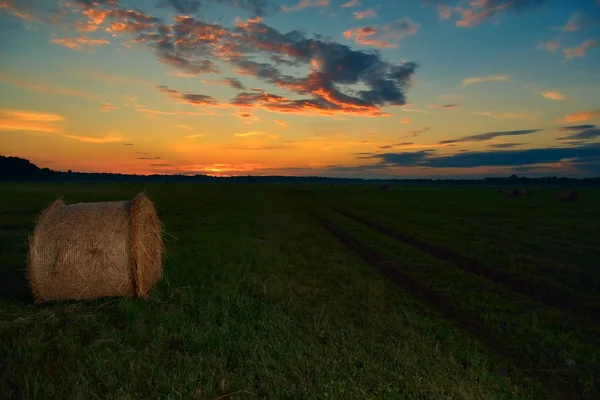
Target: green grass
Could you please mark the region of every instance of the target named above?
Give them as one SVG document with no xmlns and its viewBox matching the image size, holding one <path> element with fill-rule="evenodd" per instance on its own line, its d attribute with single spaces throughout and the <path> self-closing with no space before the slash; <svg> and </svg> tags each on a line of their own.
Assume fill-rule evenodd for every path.
<svg viewBox="0 0 600 400">
<path fill-rule="evenodd" d="M 508 268 L 506 254 L 517 253 L 535 260 L 548 258 L 594 277 L 598 273 L 597 252 L 592 246 L 599 233 L 591 199 L 600 199 L 597 192 L 583 193 L 580 203 L 562 204 L 546 192 L 527 199 L 498 199 L 484 189 L 425 189 L 395 188 L 383 193 L 372 187 L 306 187 L 294 190 L 285 186 L 247 185 L 188 185 L 68 184 L 60 185 L 0 185 L 0 392 L 7 398 L 207 398 L 226 398 L 369 399 L 529 399 L 564 398 L 556 388 L 585 399 L 598 395 L 598 324 L 540 304 L 393 240 L 331 210 L 324 203 L 333 203 L 461 252 L 479 256 L 499 268 Z M 164 276 L 152 291 L 149 301 L 111 299 L 31 305 L 24 279 L 27 236 L 32 231 L 37 214 L 60 194 L 67 202 L 125 200 L 146 187 L 167 230 Z M 398 263 L 410 277 L 449 299 L 448 303 L 510 351 L 503 354 L 487 345 L 479 336 L 443 316 L 387 278 L 345 246 L 306 212 L 305 206 L 384 259 Z M 556 282 L 560 278 L 540 261 L 527 272 Z M 492 244 L 464 244 L 467 237 L 487 233 L 501 237 Z M 568 281 L 557 283 L 593 297 L 592 285 Z M 554 256 L 557 240 L 579 257 Z M 511 227 L 538 219 L 541 223 L 525 233 Z M 454 223 L 460 218 L 470 221 L 467 227 Z M 516 207 L 510 201 L 527 200 Z M 532 246 L 519 244 L 526 238 Z"/>
</svg>

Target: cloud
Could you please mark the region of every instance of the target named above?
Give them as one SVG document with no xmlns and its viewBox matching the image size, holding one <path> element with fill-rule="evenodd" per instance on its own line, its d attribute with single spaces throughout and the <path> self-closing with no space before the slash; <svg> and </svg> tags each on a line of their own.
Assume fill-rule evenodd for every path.
<svg viewBox="0 0 600 400">
<path fill-rule="evenodd" d="M 62 132 L 62 128 L 55 124 L 64 120 L 63 116 L 53 113 L 13 109 L 0 109 L 0 130 L 7 131 L 24 131 L 45 133 L 54 134 L 69 139 L 89 143 L 97 143 L 97 144 L 118 142 L 124 140 L 120 136 L 112 135 L 101 137 L 93 137 L 77 135 Z"/>
<path fill-rule="evenodd" d="M 600 137 L 600 126 L 588 124 L 586 125 L 566 126 L 559 129 L 562 132 L 567 133 L 567 136 L 561 137 L 557 140 L 570 140 L 581 141 L 594 140 Z"/>
<path fill-rule="evenodd" d="M 453 109 L 458 109 L 459 107 L 459 105 L 455 104 L 448 104 L 444 105 L 429 105 L 426 107 L 431 108 L 436 108 Z"/>
<path fill-rule="evenodd" d="M 73 50 L 87 50 L 95 46 L 102 46 L 111 43 L 107 40 L 103 39 L 94 39 L 81 36 L 80 37 L 68 38 L 67 37 L 51 39 L 52 43 L 63 46 L 69 48 Z"/>
<path fill-rule="evenodd" d="M 160 0 L 157 5 L 160 7 L 172 7 L 177 12 L 184 15 L 201 14 L 206 6 L 206 3 L 212 3 L 223 4 L 228 6 L 245 10 L 250 12 L 257 16 L 265 15 L 274 12 L 277 8 L 267 0 Z"/>
<path fill-rule="evenodd" d="M 600 18 L 596 17 L 590 18 L 592 17 L 587 17 L 579 11 L 572 14 L 564 26 L 559 29 L 563 32 L 575 32 L 587 27 L 594 26 L 600 24 Z"/>
<path fill-rule="evenodd" d="M 417 136 L 430 130 L 432 128 L 430 127 L 424 127 L 424 128 L 417 130 L 409 131 L 407 135 L 403 137 L 417 137 Z"/>
<path fill-rule="evenodd" d="M 499 149 L 511 148 L 520 146 L 521 145 L 526 144 L 524 143 L 499 143 L 495 144 L 491 144 L 487 145 L 488 148 Z"/>
<path fill-rule="evenodd" d="M 407 118 L 402 118 L 401 121 L 401 123 L 406 124 L 410 124 L 411 120 Z"/>
<path fill-rule="evenodd" d="M 186 136 L 186 139 L 190 139 L 202 137 L 205 135 L 202 134 L 196 134 L 192 135 Z"/>
<path fill-rule="evenodd" d="M 87 143 L 99 144 L 114 143 L 118 142 L 123 141 L 123 137 L 113 135 L 109 135 L 101 137 L 93 137 L 76 135 L 68 134 L 61 134 L 61 136 L 69 139 Z"/>
<path fill-rule="evenodd" d="M 497 137 L 508 136 L 517 136 L 530 134 L 535 133 L 541 131 L 541 129 L 529 129 L 527 130 L 503 131 L 494 132 L 490 132 L 479 134 L 466 136 L 459 138 L 439 141 L 438 144 L 464 143 L 465 142 L 478 142 L 485 141 L 493 139 Z"/>
<path fill-rule="evenodd" d="M 13 109 L 4 109 L 0 109 L 0 130 L 5 131 L 27 131 L 32 132 L 55 133 L 60 132 L 60 127 L 55 125 L 56 122 L 64 121 L 64 117 L 58 114 L 25 110 Z"/>
<path fill-rule="evenodd" d="M 488 75 L 490 76 L 476 77 L 470 77 L 463 79 L 462 84 L 463 87 L 466 86 L 479 83 L 490 82 L 506 82 L 510 80 L 510 77 L 506 75 Z"/>
<path fill-rule="evenodd" d="M 297 5 L 289 7 L 285 6 L 281 6 L 280 10 L 283 12 L 292 12 L 302 10 L 311 7 L 325 7 L 329 5 L 329 0 L 301 0 Z"/>
<path fill-rule="evenodd" d="M 592 40 L 587 40 L 583 42 L 580 46 L 571 48 L 566 48 L 563 50 L 565 59 L 571 59 L 577 57 L 584 57 L 586 50 L 592 48 L 600 46 L 600 41 L 591 39 Z"/>
<path fill-rule="evenodd" d="M 591 110 L 581 111 L 573 113 L 566 115 L 561 119 L 558 120 L 561 121 L 572 123 L 587 121 L 597 117 L 600 115 L 600 109 L 595 110 Z"/>
<path fill-rule="evenodd" d="M 349 0 L 349 1 L 341 5 L 342 8 L 350 8 L 355 7 L 359 5 L 359 0 Z"/>
<path fill-rule="evenodd" d="M 234 136 L 243 138 L 258 137 L 262 136 L 267 137 L 272 140 L 278 140 L 279 136 L 260 131 L 252 131 L 248 132 L 240 133 L 235 133 Z"/>
<path fill-rule="evenodd" d="M 226 63 L 234 69 L 288 92 L 283 95 L 262 91 L 253 97 L 243 90 L 228 103 L 219 103 L 212 97 L 199 94 L 166 90 L 162 92 L 179 102 L 198 106 L 223 107 L 241 106 L 257 107 L 274 112 L 307 115 L 352 115 L 372 117 L 391 115 L 381 111 L 381 107 L 405 105 L 406 101 L 405 93 L 418 66 L 413 62 L 391 63 L 383 60 L 379 53 L 359 51 L 319 36 L 309 37 L 298 31 L 282 32 L 263 23 L 261 18 L 251 18 L 245 21 L 238 20 L 232 29 L 184 15 L 175 15 L 173 24 L 164 24 L 160 19 L 144 13 L 126 8 L 111 0 L 78 1 L 71 14 L 102 26 L 108 25 L 115 35 L 131 35 L 134 42 L 152 50 L 159 61 L 184 74 L 215 72 L 219 62 Z M 287 63 L 308 69 L 305 76 L 290 76 L 278 69 L 278 65 Z M 182 12 L 186 6 L 194 11 L 193 1 L 170 1 L 168 5 Z M 327 6 L 328 0 L 300 2 L 302 6 Z M 223 0 L 223 4 L 254 5 L 259 3 L 239 0 Z M 255 61 L 256 56 L 274 61 L 274 64 Z M 120 24 L 118 30 L 113 27 L 115 23 L 131 26 L 125 30 Z M 386 32 L 382 33 L 397 35 L 393 30 Z"/>
<path fill-rule="evenodd" d="M 430 112 L 422 110 L 416 109 L 409 109 L 403 108 L 402 111 L 405 112 L 412 112 L 426 114 L 430 114 Z"/>
<path fill-rule="evenodd" d="M 153 157 L 139 157 L 136 159 L 141 160 L 159 160 L 163 158 L 159 156 L 155 156 Z"/>
<path fill-rule="evenodd" d="M 101 103 L 100 110 L 102 112 L 107 112 L 115 109 L 118 108 L 114 106 L 107 102 L 106 102 L 102 104 Z"/>
<path fill-rule="evenodd" d="M 29 90 L 42 93 L 48 93 L 58 95 L 63 95 L 87 99 L 93 99 L 97 97 L 93 93 L 81 90 L 77 90 L 68 88 L 52 82 L 47 82 L 41 83 L 34 77 L 21 77 L 6 72 L 0 71 L 0 82 L 9 84 L 16 87 L 20 87 Z"/>
<path fill-rule="evenodd" d="M 591 144 L 574 147 L 561 147 L 518 150 L 497 150 L 477 152 L 464 152 L 442 156 L 436 156 L 431 149 L 416 152 L 398 153 L 384 153 L 370 156 L 374 159 L 379 159 L 382 164 L 401 166 L 415 166 L 435 168 L 463 168 L 503 166 L 522 166 L 549 163 L 557 163 L 568 159 L 583 160 L 589 157 L 600 157 L 600 144 Z"/>
<path fill-rule="evenodd" d="M 234 77 L 230 77 L 220 80 L 202 80 L 203 83 L 214 84 L 220 84 L 224 85 L 229 86 L 232 88 L 240 90 L 245 90 L 245 87 L 239 79 Z"/>
<path fill-rule="evenodd" d="M 545 50 L 552 53 L 557 51 L 561 46 L 560 39 L 556 38 L 548 42 L 540 44 L 538 48 Z"/>
<path fill-rule="evenodd" d="M 275 120 L 273 121 L 282 127 L 287 129 L 288 125 L 285 121 L 279 120 Z"/>
<path fill-rule="evenodd" d="M 126 146 L 134 146 L 134 144 L 132 143 L 124 143 L 121 145 Z"/>
<path fill-rule="evenodd" d="M 181 129 L 189 130 L 190 131 L 194 131 L 195 129 L 191 126 L 183 124 L 178 124 L 174 126 Z"/>
<path fill-rule="evenodd" d="M 504 113 L 498 113 L 487 111 L 482 111 L 480 112 L 472 112 L 473 115 L 485 116 L 496 119 L 531 119 L 531 116 L 527 114 L 521 113 L 510 112 Z"/>
<path fill-rule="evenodd" d="M 377 15 L 373 9 L 367 9 L 367 10 L 360 12 L 353 12 L 354 19 L 360 20 L 362 19 L 373 18 L 377 16 Z"/>
<path fill-rule="evenodd" d="M 446 20 L 451 18 L 455 14 L 460 18 L 454 23 L 459 27 L 473 27 L 492 17 L 508 12 L 513 12 L 520 13 L 539 6 L 548 0 L 473 0 L 467 3 L 459 2 L 459 5 L 451 6 L 449 0 L 422 0 L 425 5 L 435 5 L 440 18 Z"/>
<path fill-rule="evenodd" d="M 566 98 L 565 95 L 560 92 L 556 91 L 541 91 L 539 93 L 541 97 L 551 100 L 563 100 Z"/>
<path fill-rule="evenodd" d="M 366 45 L 382 49 L 393 48 L 397 48 L 400 41 L 405 37 L 416 33 L 420 25 L 407 18 L 398 20 L 388 25 L 378 25 L 368 26 L 347 30 L 343 32 L 343 36 L 347 39 L 354 39 L 355 43 Z"/>
</svg>

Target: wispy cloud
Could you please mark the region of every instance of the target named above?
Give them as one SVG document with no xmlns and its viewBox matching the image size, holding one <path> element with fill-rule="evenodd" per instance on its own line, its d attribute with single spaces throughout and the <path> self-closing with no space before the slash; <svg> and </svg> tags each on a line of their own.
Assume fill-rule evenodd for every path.
<svg viewBox="0 0 600 400">
<path fill-rule="evenodd" d="M 412 121 L 408 118 L 402 118 L 400 121 L 401 123 L 406 124 L 410 124 L 411 122 Z"/>
<path fill-rule="evenodd" d="M 343 35 L 346 39 L 350 39 L 354 38 L 355 43 L 371 46 L 382 49 L 393 48 L 397 48 L 399 43 L 404 37 L 416 34 L 420 25 L 407 18 L 395 21 L 391 24 L 385 25 L 377 25 L 361 27 L 344 31 Z"/>
<path fill-rule="evenodd" d="M 517 113 L 513 112 L 499 113 L 487 111 L 481 111 L 479 112 L 472 112 L 473 116 L 474 115 L 484 116 L 496 119 L 531 119 L 532 117 L 531 115 L 524 113 Z"/>
<path fill-rule="evenodd" d="M 189 130 L 187 131 L 193 131 L 195 130 L 192 126 L 183 124 L 178 124 L 174 126 L 181 129 Z"/>
<path fill-rule="evenodd" d="M 282 127 L 287 129 L 288 125 L 285 121 L 279 120 L 275 120 L 273 121 Z"/>
<path fill-rule="evenodd" d="M 78 135 L 63 132 L 62 127 L 56 124 L 66 119 L 63 116 L 53 113 L 13 109 L 0 109 L 0 130 L 7 131 L 23 131 L 53 134 L 57 136 L 82 142 L 100 144 L 124 141 L 122 137 L 115 135 L 109 135 L 102 137 L 98 137 Z"/>
<path fill-rule="evenodd" d="M 280 10 L 283 12 L 290 12 L 302 10 L 311 7 L 325 7 L 329 5 L 329 0 L 301 0 L 297 5 L 289 7 L 285 6 L 281 6 Z"/>
<path fill-rule="evenodd" d="M 66 37 L 51 39 L 52 43 L 63 46 L 69 48 L 73 50 L 88 50 L 93 47 L 103 46 L 111 43 L 107 40 L 103 39 L 94 39 L 82 36 L 79 37 L 69 38 Z"/>
<path fill-rule="evenodd" d="M 353 12 L 354 19 L 359 20 L 363 19 L 372 18 L 376 17 L 377 15 L 373 9 L 367 9 L 367 10 L 359 12 L 360 11 Z"/>
<path fill-rule="evenodd" d="M 103 112 L 107 112 L 115 109 L 118 108 L 114 106 L 107 102 L 106 102 L 100 105 L 100 111 Z"/>
<path fill-rule="evenodd" d="M 439 17 L 444 20 L 449 20 L 455 13 L 459 19 L 455 21 L 456 26 L 466 28 L 475 26 L 492 17 L 508 12 L 515 12 L 520 13 L 546 2 L 548 0 L 474 0 L 455 6 L 450 6 L 447 0 L 422 0 L 426 4 L 435 4 Z"/>
<path fill-rule="evenodd" d="M 591 39 L 585 41 L 580 45 L 578 47 L 566 48 L 563 50 L 565 59 L 570 59 L 578 57 L 584 57 L 586 50 L 596 47 L 600 46 L 600 41 L 598 40 Z"/>
<path fill-rule="evenodd" d="M 589 125 L 564 126 L 560 128 L 559 131 L 568 134 L 563 137 L 559 137 L 558 140 L 569 140 L 582 141 L 594 140 L 600 138 L 600 127 L 596 125 L 587 124 Z"/>
<path fill-rule="evenodd" d="M 460 138 L 454 139 L 450 139 L 439 141 L 438 144 L 451 144 L 455 143 L 476 142 L 487 141 L 498 137 L 509 136 L 518 136 L 532 134 L 541 131 L 541 129 L 529 129 L 527 130 L 501 131 L 495 132 L 489 132 L 485 133 L 466 136 Z"/>
<path fill-rule="evenodd" d="M 7 131 L 27 131 L 32 132 L 55 133 L 60 132 L 60 127 L 54 123 L 65 120 L 63 116 L 53 113 L 41 112 L 25 110 L 11 109 L 0 109 L 0 130 Z"/>
<path fill-rule="evenodd" d="M 72 89 L 49 81 L 40 83 L 39 78 L 29 76 L 27 77 L 14 75 L 6 72 L 0 71 L 0 82 L 6 83 L 10 85 L 41 93 L 48 93 L 58 95 L 63 95 L 87 99 L 93 99 L 97 97 L 96 95 L 88 91 Z"/>
<path fill-rule="evenodd" d="M 600 116 L 600 109 L 595 110 L 588 110 L 576 112 L 566 115 L 559 120 L 559 122 L 562 121 L 570 123 L 574 123 L 586 121 L 591 120 L 599 116 Z"/>
<path fill-rule="evenodd" d="M 557 50 L 561 48 L 561 43 L 559 38 L 556 38 L 552 40 L 541 44 L 537 47 L 539 48 L 552 53 L 557 51 Z"/>
<path fill-rule="evenodd" d="M 69 139 L 78 141 L 86 143 L 101 144 L 110 143 L 114 143 L 123 141 L 123 137 L 114 135 L 109 135 L 101 137 L 94 137 L 77 135 L 67 134 L 61 134 L 61 136 Z"/>
<path fill-rule="evenodd" d="M 566 98 L 565 95 L 558 91 L 541 91 L 539 93 L 541 97 L 551 100 L 563 100 Z"/>
<path fill-rule="evenodd" d="M 470 77 L 463 79 L 462 84 L 463 87 L 469 85 L 487 82 L 506 82 L 510 80 L 510 76 L 499 74 L 497 75 L 492 75 L 477 77 Z"/>
<path fill-rule="evenodd" d="M 430 108 L 434 108 L 451 109 L 458 109 L 459 107 L 459 105 L 455 104 L 447 104 L 443 105 L 429 105 L 426 107 Z"/>
<path fill-rule="evenodd" d="M 359 5 L 360 5 L 359 0 L 349 0 L 349 1 L 341 5 L 342 8 L 350 8 L 355 7 Z"/>
<path fill-rule="evenodd" d="M 190 139 L 199 138 L 205 136 L 202 134 L 194 134 L 192 135 L 186 136 L 186 139 Z"/>
</svg>

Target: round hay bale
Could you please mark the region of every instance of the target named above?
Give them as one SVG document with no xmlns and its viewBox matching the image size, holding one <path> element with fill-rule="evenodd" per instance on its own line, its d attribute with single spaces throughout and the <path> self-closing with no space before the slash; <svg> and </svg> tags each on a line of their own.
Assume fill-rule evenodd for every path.
<svg viewBox="0 0 600 400">
<path fill-rule="evenodd" d="M 152 285 L 161 278 L 163 245 L 162 240 L 162 227 L 153 204 L 143 192 L 128 201 L 67 204 L 60 200 L 54 202 L 40 214 L 33 234 L 29 239 L 29 255 L 27 269 L 27 277 L 36 303 L 58 300 L 80 300 L 111 296 L 144 298 Z"/>
</svg>

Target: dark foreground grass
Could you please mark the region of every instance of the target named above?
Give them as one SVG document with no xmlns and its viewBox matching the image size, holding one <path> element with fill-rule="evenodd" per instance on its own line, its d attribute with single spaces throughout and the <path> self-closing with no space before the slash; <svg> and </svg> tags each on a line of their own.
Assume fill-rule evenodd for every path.
<svg viewBox="0 0 600 400">
<path fill-rule="evenodd" d="M 113 299 L 32 305 L 23 278 L 27 237 L 40 210 L 61 194 L 67 202 L 126 200 L 146 185 L 66 185 L 3 185 L 0 189 L 0 392 L 7 398 L 247 398 L 350 399 L 379 398 L 414 399 L 561 398 L 542 374 L 508 373 L 506 368 L 517 365 L 511 359 L 489 350 L 476 336 L 433 312 L 430 308 L 359 258 L 307 214 L 297 196 L 283 188 L 267 186 L 175 185 L 147 185 L 167 231 L 167 256 L 163 280 L 154 288 L 148 301 Z M 394 243 L 374 244 L 372 233 L 360 234 L 353 225 L 343 225 L 360 240 L 391 259 L 399 250 Z M 461 282 L 452 282 L 450 292 L 460 303 L 469 297 L 459 292 Z M 423 263 L 444 269 L 425 255 L 411 254 L 411 263 L 421 257 Z M 552 336 L 554 327 L 541 324 L 538 331 Z M 518 306 L 519 298 L 509 297 L 507 309 Z M 340 192 L 339 202 L 351 200 L 347 193 Z M 489 311 L 497 302 L 482 308 Z"/>
</svg>

